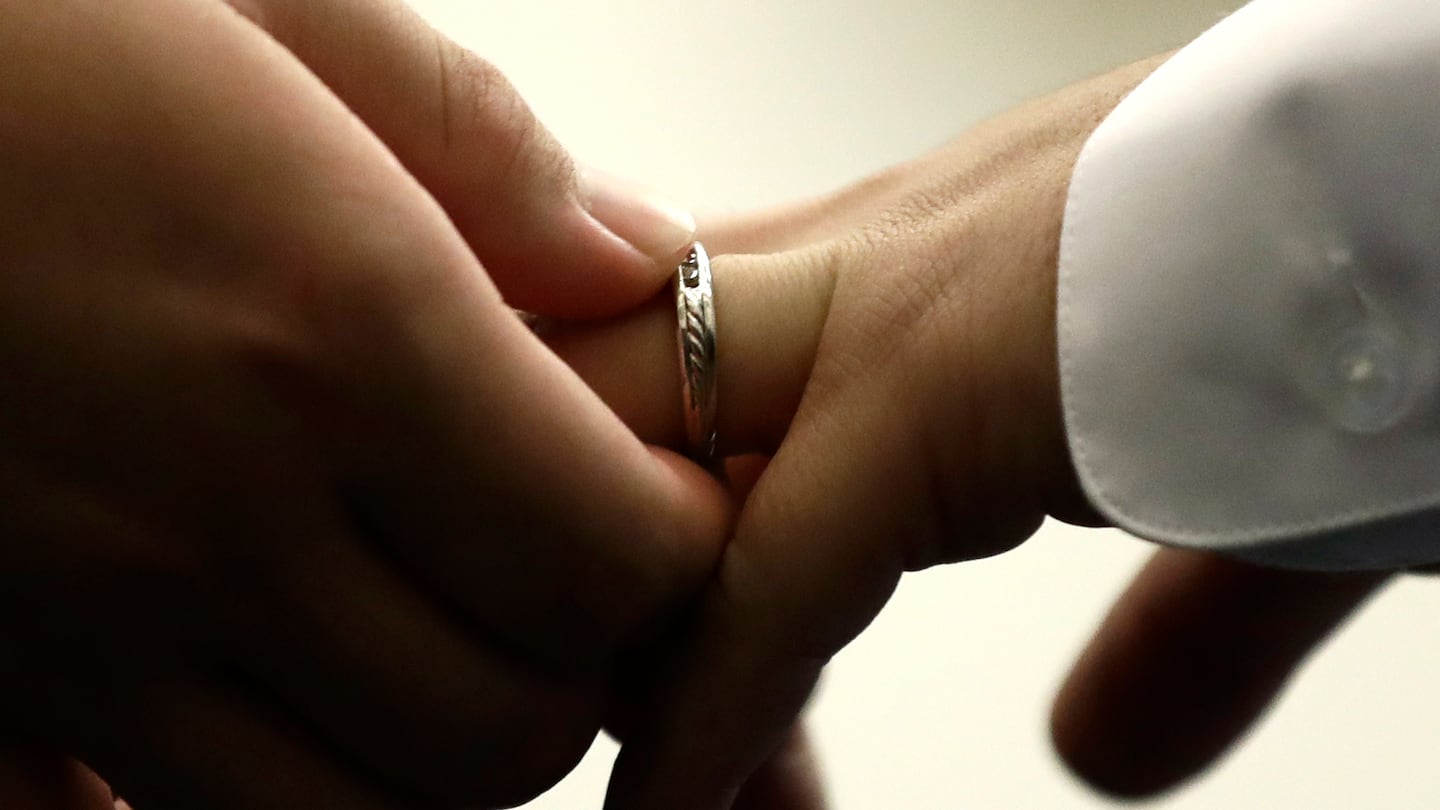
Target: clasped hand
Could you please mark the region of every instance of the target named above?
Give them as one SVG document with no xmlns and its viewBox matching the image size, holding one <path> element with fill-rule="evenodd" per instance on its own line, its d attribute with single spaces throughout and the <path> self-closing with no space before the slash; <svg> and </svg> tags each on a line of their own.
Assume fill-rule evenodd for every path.
<svg viewBox="0 0 1440 810">
<path fill-rule="evenodd" d="M 1002 552 L 1024 541 L 1047 515 L 1094 524 L 1066 455 L 1055 358 L 1054 275 L 1067 176 L 1088 134 L 1157 61 L 1122 69 L 996 119 L 937 152 L 816 201 L 707 226 L 719 311 L 719 444 L 732 463 L 729 489 L 684 457 L 673 302 L 661 291 L 695 228 L 683 215 L 600 177 L 585 181 L 496 70 L 439 36 L 396 0 L 135 0 L 98 4 L 0 2 L 0 151 L 0 353 L 5 358 L 0 431 L 0 732 L 24 766 L 0 778 L 11 806 L 109 806 L 109 792 L 53 756 L 78 758 L 142 809 L 510 806 L 538 794 L 574 766 L 603 725 L 625 740 L 606 805 L 614 810 L 806 810 L 822 803 L 793 724 L 827 660 L 871 621 L 905 571 Z M 511 308 L 543 316 L 542 341 Z M 1340 600 L 1351 607 L 1375 584 L 1367 579 Z"/>
<path fill-rule="evenodd" d="M 651 639 L 710 577 L 731 522 L 727 494 L 707 474 L 672 453 L 647 447 L 513 315 L 512 305 L 554 317 L 603 317 L 638 305 L 664 282 L 658 262 L 692 237 L 684 222 L 577 187 L 573 166 L 494 69 L 439 36 L 397 0 L 220 3 L 210 0 L 0 2 L 0 353 L 6 361 L 0 408 L 0 730 L 13 748 L 78 757 L 139 808 L 380 808 L 514 805 L 538 793 L 574 766 L 605 719 L 618 655 Z"/>
</svg>

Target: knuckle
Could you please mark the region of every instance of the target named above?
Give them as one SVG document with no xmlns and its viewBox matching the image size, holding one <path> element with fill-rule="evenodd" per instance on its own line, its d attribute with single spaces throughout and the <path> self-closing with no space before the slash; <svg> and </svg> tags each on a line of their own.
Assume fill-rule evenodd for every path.
<svg viewBox="0 0 1440 810">
<path fill-rule="evenodd" d="M 563 185 L 573 182 L 574 170 L 569 158 L 539 122 L 524 99 L 499 69 L 470 51 L 437 35 L 442 148 L 446 151 L 464 150 L 479 153 L 493 174 L 503 177 L 523 177 L 527 183 L 548 182 Z"/>
<path fill-rule="evenodd" d="M 223 481 L 231 491 L 245 491 L 249 497 L 269 500 L 282 493 L 281 480 L 294 485 L 313 485 L 320 474 L 321 449 L 338 438 L 351 409 L 344 373 L 355 362 L 347 359 L 354 349 L 316 319 L 282 308 L 256 307 L 217 319 L 205 353 L 217 367 L 224 366 L 225 378 L 215 386 L 217 401 L 223 396 L 228 407 L 197 415 L 210 442 L 207 452 L 216 456 L 230 455 L 238 461 L 230 469 L 204 474 L 204 479 Z M 220 517 L 240 511 L 247 522 L 257 520 L 232 498 L 198 492 L 192 502 L 210 507 L 211 524 L 227 530 L 241 525 L 241 521 L 227 523 Z"/>
<path fill-rule="evenodd" d="M 472 52 L 445 40 L 437 33 L 439 55 L 439 99 L 444 126 L 441 130 L 448 146 L 463 142 L 475 137 L 505 132 L 524 133 L 534 126 L 533 117 L 518 93 L 499 69 Z"/>
<path fill-rule="evenodd" d="M 463 262 L 438 252 L 445 246 L 422 243 L 423 227 L 399 227 L 404 237 L 378 235 L 388 229 L 374 228 L 377 235 L 357 235 L 336 246 L 331 255 L 287 261 L 279 277 L 270 279 L 269 288 L 261 293 L 246 322 L 238 323 L 233 342 L 246 366 L 290 404 L 301 406 L 310 435 L 328 439 L 361 402 L 354 401 L 355 394 L 400 372 L 434 324 L 430 321 L 439 303 L 482 296 L 482 306 L 489 306 L 492 292 L 472 276 L 459 271 Z M 380 223 L 383 212 L 364 211 L 358 222 Z"/>
<path fill-rule="evenodd" d="M 277 394 L 298 394 L 304 383 L 318 377 L 321 358 L 320 336 L 299 319 L 289 319 L 275 311 L 267 312 L 258 307 L 234 314 L 224 326 L 217 329 L 216 341 L 220 344 L 218 354 L 228 357 L 242 370 L 268 384 L 268 389 Z M 251 406 L 259 410 L 260 403 Z"/>
</svg>

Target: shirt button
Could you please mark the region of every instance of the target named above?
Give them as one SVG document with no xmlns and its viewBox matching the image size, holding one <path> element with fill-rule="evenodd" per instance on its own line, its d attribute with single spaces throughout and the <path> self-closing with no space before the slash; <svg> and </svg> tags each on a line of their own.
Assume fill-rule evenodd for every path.
<svg viewBox="0 0 1440 810">
<path fill-rule="evenodd" d="M 1410 374 L 1405 343 L 1397 330 L 1377 321 L 1350 327 L 1332 341 L 1322 357 L 1320 388 L 1324 407 L 1333 422 L 1345 430 L 1361 434 L 1373 434 L 1392 428 L 1409 409 Z"/>
</svg>

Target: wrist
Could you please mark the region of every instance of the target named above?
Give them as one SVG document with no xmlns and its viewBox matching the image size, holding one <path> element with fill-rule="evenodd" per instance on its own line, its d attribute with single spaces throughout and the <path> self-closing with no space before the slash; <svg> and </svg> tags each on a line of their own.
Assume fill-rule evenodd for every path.
<svg viewBox="0 0 1440 810">
<path fill-rule="evenodd" d="M 969 381 L 958 381 L 958 390 L 967 391 L 970 422 L 958 452 L 973 454 L 972 468 L 984 472 L 968 483 L 967 504 L 1001 525 L 1033 526 L 1044 515 L 1090 527 L 1107 524 L 1086 499 L 1076 474 L 1065 429 L 1061 394 L 1056 317 L 1056 291 L 1062 229 L 1071 173 L 1089 136 L 1129 92 L 1167 58 L 1166 54 L 1129 65 L 1024 106 L 975 130 L 984 143 L 970 143 L 967 163 L 985 174 L 976 182 L 965 214 L 968 270 L 976 274 L 965 282 L 966 291 L 975 298 L 965 306 L 972 357 Z M 997 539 L 1000 546 L 1021 542 L 1024 536 Z"/>
</svg>

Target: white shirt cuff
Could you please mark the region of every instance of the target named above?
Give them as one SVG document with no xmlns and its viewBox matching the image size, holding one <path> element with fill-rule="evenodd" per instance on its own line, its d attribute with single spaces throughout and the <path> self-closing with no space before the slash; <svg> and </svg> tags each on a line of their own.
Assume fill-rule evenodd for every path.
<svg viewBox="0 0 1440 810">
<path fill-rule="evenodd" d="M 1061 249 L 1057 314 L 1062 385 L 1071 454 L 1090 501 L 1120 527 L 1159 542 L 1232 552 L 1283 565 L 1329 569 L 1391 567 L 1440 560 L 1440 4 L 1432 0 L 1256 0 L 1172 57 L 1113 112 L 1087 143 L 1072 177 Z"/>
</svg>

